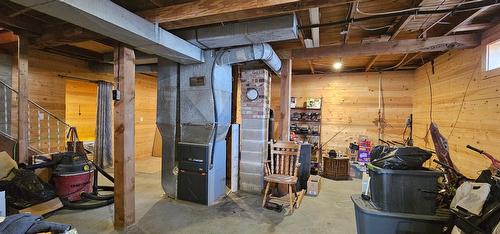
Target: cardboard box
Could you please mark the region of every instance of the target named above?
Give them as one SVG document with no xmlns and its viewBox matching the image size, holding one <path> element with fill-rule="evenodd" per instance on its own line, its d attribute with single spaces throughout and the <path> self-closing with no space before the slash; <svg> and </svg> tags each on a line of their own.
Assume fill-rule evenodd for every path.
<svg viewBox="0 0 500 234">
<path fill-rule="evenodd" d="M 317 196 L 319 193 L 321 185 L 321 177 L 318 175 L 311 175 L 309 178 L 308 182 L 307 180 L 307 195 L 313 196 Z"/>
</svg>

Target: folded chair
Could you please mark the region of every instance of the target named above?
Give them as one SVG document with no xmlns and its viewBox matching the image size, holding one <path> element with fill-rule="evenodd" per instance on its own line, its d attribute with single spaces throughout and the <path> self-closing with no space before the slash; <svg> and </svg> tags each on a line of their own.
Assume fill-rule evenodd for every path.
<svg viewBox="0 0 500 234">
<path fill-rule="evenodd" d="M 298 178 L 298 172 L 300 164 L 299 162 L 300 150 L 300 145 L 292 142 L 279 142 L 271 144 L 271 159 L 266 161 L 265 166 L 265 175 L 264 179 L 267 184 L 266 184 L 262 207 L 264 207 L 269 198 L 269 189 L 271 184 L 275 184 L 277 186 L 280 184 L 288 185 L 288 189 L 290 205 L 290 213 L 292 213 L 297 199 L 296 185 Z"/>
</svg>

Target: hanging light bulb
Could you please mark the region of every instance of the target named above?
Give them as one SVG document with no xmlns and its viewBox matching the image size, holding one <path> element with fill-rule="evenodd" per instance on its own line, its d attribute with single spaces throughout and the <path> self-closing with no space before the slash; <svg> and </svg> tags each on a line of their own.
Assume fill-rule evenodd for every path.
<svg viewBox="0 0 500 234">
<path fill-rule="evenodd" d="M 333 67 L 335 70 L 339 70 L 342 69 L 343 65 L 344 64 L 340 61 L 336 61 L 335 63 L 334 61 Z"/>
</svg>

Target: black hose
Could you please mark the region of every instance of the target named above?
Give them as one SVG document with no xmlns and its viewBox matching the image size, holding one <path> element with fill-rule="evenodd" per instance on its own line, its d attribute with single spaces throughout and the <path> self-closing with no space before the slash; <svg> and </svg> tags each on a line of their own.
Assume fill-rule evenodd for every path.
<svg viewBox="0 0 500 234">
<path fill-rule="evenodd" d="M 112 186 L 98 186 L 98 189 L 104 191 L 114 191 L 114 187 Z"/>
<path fill-rule="evenodd" d="M 109 205 L 114 203 L 114 199 L 105 200 L 100 202 L 90 203 L 84 202 L 86 203 L 72 203 L 65 199 L 61 199 L 61 201 L 65 208 L 75 210 L 81 210 L 94 209 Z"/>
<path fill-rule="evenodd" d="M 82 194 L 81 192 L 81 197 L 86 198 L 91 200 L 95 200 L 102 201 L 112 199 L 114 198 L 114 194 L 101 195 L 95 194 L 84 192 Z"/>
<path fill-rule="evenodd" d="M 114 178 L 109 174 L 102 168 L 94 163 L 95 162 L 90 161 L 88 161 L 92 163 L 97 170 L 99 172 L 105 177 L 109 180 L 114 183 Z"/>
</svg>

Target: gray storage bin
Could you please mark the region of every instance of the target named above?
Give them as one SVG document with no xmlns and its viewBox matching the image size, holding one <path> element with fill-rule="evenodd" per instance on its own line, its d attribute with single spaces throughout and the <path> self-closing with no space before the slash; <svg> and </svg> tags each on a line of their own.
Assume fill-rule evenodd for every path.
<svg viewBox="0 0 500 234">
<path fill-rule="evenodd" d="M 371 199 L 375 206 L 383 211 L 419 214 L 426 214 L 431 215 L 435 213 L 436 209 L 436 198 L 438 190 L 438 177 L 442 176 L 443 172 L 432 170 L 395 170 L 379 168 L 371 164 L 367 164 L 367 168 L 370 176 L 370 193 Z"/>
<path fill-rule="evenodd" d="M 350 199 L 354 202 L 356 220 L 357 234 L 389 234 L 410 233 L 414 234 L 419 233 L 431 234 L 436 233 L 442 233 L 446 228 L 447 224 L 451 218 L 450 212 L 446 211 L 440 212 L 436 215 L 427 215 L 389 212 L 385 212 L 378 209 L 369 201 L 363 200 L 360 195 L 352 195 Z"/>
</svg>

